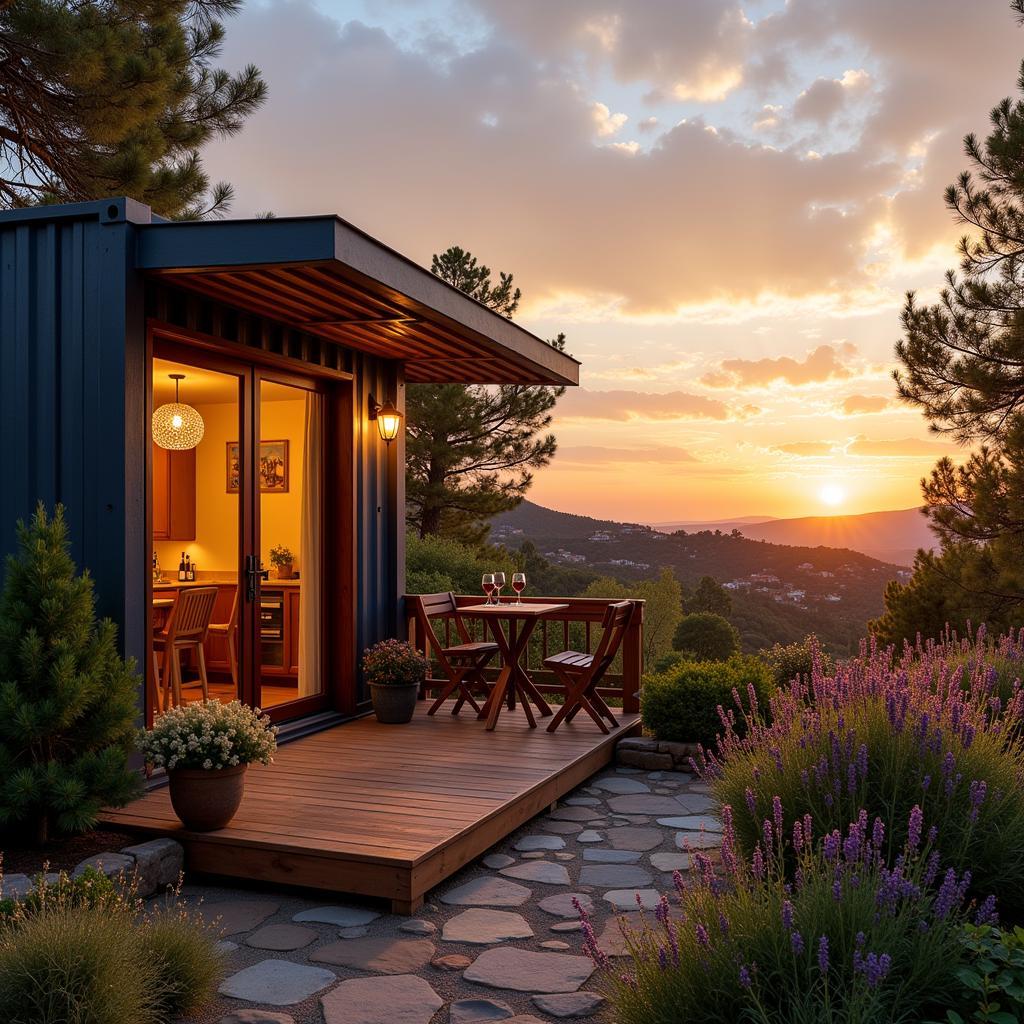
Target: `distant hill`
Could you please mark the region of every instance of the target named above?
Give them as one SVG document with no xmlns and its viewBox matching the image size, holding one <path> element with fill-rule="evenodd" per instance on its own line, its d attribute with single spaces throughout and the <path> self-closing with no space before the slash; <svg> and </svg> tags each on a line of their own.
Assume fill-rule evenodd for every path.
<svg viewBox="0 0 1024 1024">
<path fill-rule="evenodd" d="M 705 524 L 655 524 L 655 528 L 669 533 L 682 528 L 688 532 L 710 528 L 719 528 L 726 532 L 737 528 L 745 537 L 781 544 L 803 546 L 822 546 L 851 549 L 892 564 L 911 565 L 918 548 L 931 549 L 937 542 L 919 508 L 902 510 L 876 512 L 857 515 L 822 516 L 752 522 L 739 519 L 717 526 Z"/>
<path fill-rule="evenodd" d="M 745 525 L 738 535 L 714 525 L 675 534 L 657 531 L 648 525 L 623 523 L 560 512 L 525 501 L 517 508 L 494 519 L 490 540 L 514 549 L 529 539 L 552 564 L 572 569 L 578 575 L 609 576 L 626 581 L 649 578 L 667 566 L 691 589 L 705 573 L 728 587 L 733 597 L 733 621 L 740 630 L 745 650 L 756 650 L 775 642 L 791 642 L 815 631 L 835 654 L 853 654 L 869 620 L 882 613 L 885 583 L 907 573 L 898 564 L 882 561 L 856 550 L 812 543 L 793 545 L 748 536 L 748 531 L 766 530 L 789 521 Z"/>
</svg>

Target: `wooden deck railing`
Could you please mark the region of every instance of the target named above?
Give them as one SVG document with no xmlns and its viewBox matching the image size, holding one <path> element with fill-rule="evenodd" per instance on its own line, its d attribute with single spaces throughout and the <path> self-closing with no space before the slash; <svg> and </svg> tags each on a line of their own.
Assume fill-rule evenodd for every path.
<svg viewBox="0 0 1024 1024">
<path fill-rule="evenodd" d="M 524 603 L 545 603 L 556 602 L 570 606 L 566 610 L 542 617 L 538 622 L 531 638 L 525 664 L 535 684 L 543 693 L 558 694 L 563 691 L 554 675 L 541 667 L 544 659 L 568 648 L 592 654 L 600 640 L 605 609 L 613 600 L 590 598 L 552 598 L 531 596 L 522 598 Z M 640 608 L 625 636 L 619 653 L 598 690 L 603 697 L 618 704 L 627 712 L 637 712 L 639 708 L 639 693 L 643 671 L 643 601 L 639 601 Z M 406 597 L 405 608 L 409 640 L 430 659 L 429 645 L 415 617 L 413 600 Z M 439 641 L 446 646 L 460 643 L 452 618 L 434 620 L 433 626 Z M 475 640 L 487 637 L 488 626 L 484 619 L 462 616 Z M 459 595 L 455 600 L 459 608 L 483 603 L 483 596 Z M 495 678 L 501 666 L 495 658 L 486 673 L 489 678 Z M 440 684 L 443 680 L 433 673 L 427 681 L 428 690 Z M 509 622 L 505 621 L 502 628 L 509 629 Z M 431 658 L 432 669 L 437 669 Z"/>
</svg>

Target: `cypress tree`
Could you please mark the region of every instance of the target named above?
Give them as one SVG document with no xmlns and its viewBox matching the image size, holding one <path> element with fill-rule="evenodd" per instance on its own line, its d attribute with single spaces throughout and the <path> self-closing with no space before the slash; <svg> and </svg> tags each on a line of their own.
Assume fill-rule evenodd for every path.
<svg viewBox="0 0 1024 1024">
<path fill-rule="evenodd" d="M 109 620 L 96 621 L 93 583 L 87 572 L 79 574 L 71 557 L 63 508 L 59 504 L 50 518 L 41 502 L 29 524 L 18 522 L 18 552 L 7 557 L 6 576 L 0 600 L 0 828 L 20 835 L 30 830 L 36 841 L 43 844 L 52 833 L 72 833 L 92 827 L 102 806 L 124 804 L 136 794 L 140 780 L 127 764 L 133 745 L 139 683 L 134 663 L 118 656 L 115 625 Z"/>
</svg>

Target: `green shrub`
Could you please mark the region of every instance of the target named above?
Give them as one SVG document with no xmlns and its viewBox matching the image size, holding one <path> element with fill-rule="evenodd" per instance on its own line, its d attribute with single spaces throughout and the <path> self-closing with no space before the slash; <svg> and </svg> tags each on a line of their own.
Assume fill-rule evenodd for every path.
<svg viewBox="0 0 1024 1024">
<path fill-rule="evenodd" d="M 972 1024 L 984 1022 L 995 1024 L 1012 1024 L 1024 1019 L 1024 928 L 1002 929 L 991 923 L 976 925 L 965 924 L 962 935 L 963 948 L 960 965 L 954 972 L 959 991 L 951 1001 L 956 1008 L 949 1008 L 941 1024 Z"/>
<path fill-rule="evenodd" d="M 681 664 L 690 660 L 683 652 L 677 651 L 672 651 L 663 655 L 656 660 L 652 669 L 652 674 L 661 674 L 669 671 Z"/>
<path fill-rule="evenodd" d="M 158 913 L 146 914 L 130 882 L 114 883 L 95 872 L 87 872 L 75 880 L 62 873 L 56 883 L 48 884 L 43 877 L 23 903 L 11 903 L 0 920 L 0 1022 L 15 1024 L 168 1024 L 210 1000 L 222 970 L 213 933 L 200 918 L 185 911 L 174 898 Z"/>
<path fill-rule="evenodd" d="M 645 729 L 660 740 L 700 743 L 708 747 L 724 729 L 721 714 L 733 714 L 736 707 L 734 692 L 740 694 L 746 702 L 751 686 L 759 705 L 766 704 L 772 692 L 770 673 L 761 661 L 751 656 L 735 655 L 727 661 L 713 662 L 682 661 L 662 673 L 646 677 L 641 694 L 641 711 Z M 744 724 L 740 719 L 735 728 L 742 730 Z"/>
<path fill-rule="evenodd" d="M 673 635 L 673 648 L 687 655 L 692 661 L 724 661 L 740 650 L 740 634 L 723 616 L 708 612 L 700 612 L 686 615 L 679 622 Z"/>
<path fill-rule="evenodd" d="M 816 658 L 822 672 L 827 675 L 834 671 L 834 662 L 830 655 L 821 650 L 816 637 L 812 633 L 802 641 L 783 645 L 777 643 L 759 654 L 771 670 L 776 687 L 787 687 L 795 678 L 809 678 L 815 665 Z"/>
</svg>

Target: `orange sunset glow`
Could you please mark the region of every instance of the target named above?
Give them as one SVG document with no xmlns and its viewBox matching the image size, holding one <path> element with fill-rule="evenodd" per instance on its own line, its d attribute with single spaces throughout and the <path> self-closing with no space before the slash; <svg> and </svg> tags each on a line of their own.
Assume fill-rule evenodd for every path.
<svg viewBox="0 0 1024 1024">
<path fill-rule="evenodd" d="M 209 167 L 237 188 L 236 213 L 299 214 L 333 208 L 420 263 L 451 244 L 462 244 L 495 270 L 511 271 L 524 293 L 517 320 L 543 338 L 566 332 L 568 350 L 582 361 L 581 387 L 565 394 L 554 414 L 560 452 L 536 478 L 530 499 L 566 511 L 641 521 L 850 513 L 911 507 L 919 501 L 919 480 L 941 455 L 958 451 L 897 399 L 892 373 L 902 297 L 909 288 L 933 299 L 960 230 L 943 207 L 942 190 L 965 165 L 961 138 L 984 128 L 993 99 L 1013 91 L 1021 44 L 1002 0 L 973 3 L 969 19 L 955 0 L 686 2 L 426 0 L 411 4 L 376 0 L 248 4 L 232 24 L 226 62 L 256 61 L 274 84 L 269 100 L 238 137 L 209 149 Z"/>
</svg>

